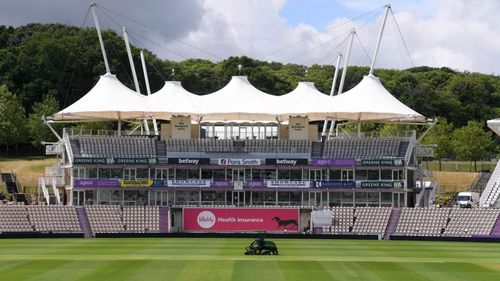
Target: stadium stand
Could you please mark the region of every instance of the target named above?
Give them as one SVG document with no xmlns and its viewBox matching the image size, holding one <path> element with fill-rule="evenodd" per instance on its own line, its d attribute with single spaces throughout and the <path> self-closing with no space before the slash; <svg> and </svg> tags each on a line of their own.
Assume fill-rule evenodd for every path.
<svg viewBox="0 0 500 281">
<path fill-rule="evenodd" d="M 391 215 L 391 208 L 384 207 L 378 208 L 374 208 L 366 207 L 364 208 L 356 208 L 354 216 L 355 218 L 352 230 L 353 233 L 360 234 L 383 234 L 386 230 L 390 215 Z"/>
<path fill-rule="evenodd" d="M 48 232 L 82 232 L 78 220 L 75 208 L 71 206 L 57 205 L 48 206 L 40 205 L 30 205 L 26 207 L 28 212 L 29 220 L 35 231 Z"/>
<path fill-rule="evenodd" d="M 223 153 L 226 152 L 269 153 L 311 153 L 312 141 L 304 140 L 289 140 L 285 139 L 281 140 L 272 139 L 250 140 L 242 140 L 242 141 L 226 139 L 227 140 L 211 139 L 166 139 L 167 152 L 203 152 L 214 153 L 219 152 Z"/>
<path fill-rule="evenodd" d="M 159 223 L 159 208 L 152 206 L 123 206 L 123 221 L 125 228 L 127 232 L 141 233 L 150 232 L 159 232 L 160 228 Z"/>
<path fill-rule="evenodd" d="M 341 234 L 348 233 L 352 230 L 354 222 L 354 208 L 350 207 L 334 207 L 331 209 L 332 213 L 332 224 L 331 228 L 330 233 L 335 234 Z"/>
<path fill-rule="evenodd" d="M 334 138 L 336 139 L 329 140 L 325 143 L 325 147 L 323 153 L 323 157 L 340 158 L 367 158 L 371 157 L 375 158 L 404 158 L 410 141 L 399 138 Z"/>
<path fill-rule="evenodd" d="M 28 213 L 26 209 L 26 206 L 22 205 L 10 205 L 2 204 L 0 207 L 0 232 L 29 232 L 34 230 L 30 222 L 28 217 Z"/>
<path fill-rule="evenodd" d="M 484 235 L 489 235 L 495 224 L 496 220 L 500 214 L 500 209 L 452 209 L 449 218 L 449 222 L 444 231 L 442 236 L 461 236 Z"/>
<path fill-rule="evenodd" d="M 500 207 L 500 203 L 498 201 L 500 194 L 500 161 L 499 161 L 496 166 L 487 184 L 485 189 L 482 194 L 480 199 L 480 203 L 482 207 Z"/>
<path fill-rule="evenodd" d="M 156 157 L 156 149 L 155 140 L 149 137 L 129 136 L 116 137 L 112 136 L 80 136 L 76 139 L 79 143 L 79 155 L 82 157 Z"/>
<path fill-rule="evenodd" d="M 89 205 L 91 206 L 86 206 L 86 210 L 90 225 L 93 233 L 121 233 L 125 231 L 124 225 L 122 219 L 122 212 L 120 206 L 116 205 Z"/>
<path fill-rule="evenodd" d="M 440 236 L 445 230 L 449 216 L 450 210 L 449 208 L 403 208 L 402 211 L 401 216 L 396 229 L 395 235 L 416 236 Z"/>
</svg>

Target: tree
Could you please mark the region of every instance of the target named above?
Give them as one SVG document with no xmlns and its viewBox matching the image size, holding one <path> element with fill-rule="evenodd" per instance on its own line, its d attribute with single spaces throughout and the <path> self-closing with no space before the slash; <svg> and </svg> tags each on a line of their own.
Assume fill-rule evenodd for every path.
<svg viewBox="0 0 500 281">
<path fill-rule="evenodd" d="M 448 122 L 446 118 L 442 117 L 438 118 L 438 122 L 429 132 L 424 138 L 423 141 L 424 144 L 436 144 L 437 146 L 434 151 L 434 157 L 438 160 L 439 164 L 439 171 L 441 171 L 441 163 L 442 159 L 448 157 L 453 154 L 452 138 L 452 134 L 454 130 L 453 124 Z"/>
<path fill-rule="evenodd" d="M 469 121 L 466 126 L 457 129 L 453 132 L 451 141 L 454 152 L 458 159 L 463 160 L 474 161 L 474 170 L 477 171 L 477 161 L 489 156 L 489 151 L 494 145 L 491 131 L 485 131 L 483 124 L 477 121 Z"/>
<path fill-rule="evenodd" d="M 27 128 L 30 140 L 34 147 L 40 147 L 41 143 L 45 136 L 47 141 L 56 141 L 55 136 L 51 133 L 44 135 L 45 128 L 42 119 L 42 117 L 51 115 L 59 111 L 59 107 L 58 102 L 54 96 L 49 94 L 44 98 L 42 102 L 38 102 L 33 105 L 32 112 L 29 116 L 27 122 Z"/>
<path fill-rule="evenodd" d="M 25 123 L 25 113 L 24 109 L 21 105 L 16 96 L 9 91 L 6 86 L 2 85 L 0 88 L 0 145 L 5 145 L 6 149 L 6 155 L 9 156 L 9 146 L 13 144 L 16 145 L 22 141 L 25 135 L 24 133 Z"/>
</svg>

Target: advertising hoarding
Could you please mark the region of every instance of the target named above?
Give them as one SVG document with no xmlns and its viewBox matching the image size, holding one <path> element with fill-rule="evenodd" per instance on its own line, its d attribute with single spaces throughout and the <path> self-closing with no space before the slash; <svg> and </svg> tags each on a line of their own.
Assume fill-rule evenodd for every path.
<svg viewBox="0 0 500 281">
<path fill-rule="evenodd" d="M 183 208 L 183 229 L 186 231 L 195 231 L 210 232 L 217 231 L 248 232 L 262 231 L 275 232 L 294 232 L 299 230 L 299 209 L 295 208 Z"/>
</svg>

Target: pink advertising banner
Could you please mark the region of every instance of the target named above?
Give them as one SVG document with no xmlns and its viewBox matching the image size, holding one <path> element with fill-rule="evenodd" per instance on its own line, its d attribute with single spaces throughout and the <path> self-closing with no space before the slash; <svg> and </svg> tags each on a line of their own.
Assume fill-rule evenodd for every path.
<svg viewBox="0 0 500 281">
<path fill-rule="evenodd" d="M 221 231 L 252 232 L 257 231 L 280 232 L 295 232 L 299 230 L 298 226 L 299 222 L 299 209 L 291 208 L 183 208 L 183 227 L 185 231 L 197 231 L 212 232 Z"/>
</svg>

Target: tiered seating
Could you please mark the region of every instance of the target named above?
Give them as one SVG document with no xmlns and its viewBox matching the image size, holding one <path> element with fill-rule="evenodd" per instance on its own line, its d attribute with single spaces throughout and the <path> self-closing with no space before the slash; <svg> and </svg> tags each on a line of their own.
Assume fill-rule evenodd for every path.
<svg viewBox="0 0 500 281">
<path fill-rule="evenodd" d="M 154 206 L 124 206 L 123 209 L 123 222 L 128 233 L 129 232 L 139 233 L 150 232 L 159 232 L 159 208 Z"/>
<path fill-rule="evenodd" d="M 166 142 L 168 152 L 232 152 L 236 151 L 233 145 L 232 140 L 227 140 L 205 139 L 167 139 Z"/>
<path fill-rule="evenodd" d="M 403 208 L 400 219 L 397 226 L 395 234 L 397 235 L 416 236 L 440 236 L 444 231 L 446 227 L 450 209 L 442 208 Z"/>
<path fill-rule="evenodd" d="M 272 139 L 267 139 L 263 140 L 245 140 L 245 151 L 248 152 L 273 153 L 311 153 L 312 147 L 312 142 L 308 140 L 292 140 L 282 139 L 278 140 Z"/>
<path fill-rule="evenodd" d="M 335 138 L 326 142 L 324 148 L 323 157 L 328 158 L 387 158 L 404 157 L 406 153 L 405 149 L 400 149 L 400 146 L 404 146 L 408 147 L 408 141 L 403 139 L 395 138 Z"/>
<path fill-rule="evenodd" d="M 24 232 L 33 231 L 33 228 L 29 221 L 26 206 L 22 205 L 0 205 L 0 232 Z"/>
<path fill-rule="evenodd" d="M 147 137 L 138 137 L 124 136 L 120 137 L 108 136 L 79 136 L 80 146 L 80 156 L 85 157 L 156 157 L 156 148 L 154 139 Z"/>
<path fill-rule="evenodd" d="M 368 207 L 366 208 L 360 207 L 362 208 L 356 208 L 354 213 L 355 217 L 355 222 L 353 226 L 352 232 L 358 234 L 383 234 L 387 227 L 391 213 L 392 209 L 383 207 L 381 208 Z"/>
<path fill-rule="evenodd" d="M 81 229 L 78 220 L 75 208 L 71 206 L 55 205 L 51 206 L 35 205 L 26 206 L 29 214 L 29 219 L 36 231 L 40 231 L 45 232 L 49 231 L 56 232 L 81 232 Z"/>
<path fill-rule="evenodd" d="M 460 236 L 483 235 L 489 235 L 500 213 L 500 209 L 453 209 L 450 214 L 450 219 L 448 224 L 444 232 L 443 236 Z"/>
<path fill-rule="evenodd" d="M 500 205 L 496 204 L 500 196 L 500 161 L 499 161 L 496 166 L 483 192 L 480 199 L 480 203 L 482 207 L 500 207 Z"/>
<path fill-rule="evenodd" d="M 330 230 L 331 234 L 342 234 L 349 233 L 353 226 L 354 222 L 353 218 L 354 214 L 354 209 L 351 207 L 332 207 L 332 226 Z"/>
<path fill-rule="evenodd" d="M 114 205 L 91 205 L 86 207 L 87 214 L 91 228 L 93 233 L 115 233 L 124 232 L 124 225 L 122 219 L 122 212 L 120 206 Z"/>
<path fill-rule="evenodd" d="M 202 139 L 168 139 L 166 142 L 168 152 L 246 152 L 269 153 L 311 153 L 312 142 L 308 140 L 285 140 L 287 139 L 279 140 L 274 139 L 256 140 L 246 140 L 236 143 L 232 140 Z M 241 143 L 244 146 L 237 146 Z"/>
</svg>

